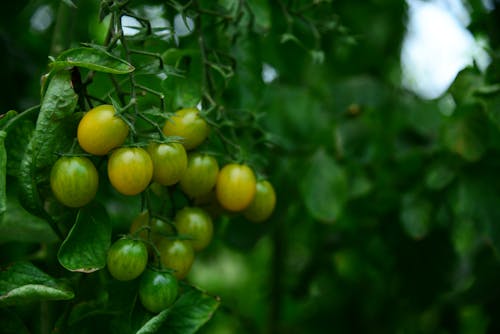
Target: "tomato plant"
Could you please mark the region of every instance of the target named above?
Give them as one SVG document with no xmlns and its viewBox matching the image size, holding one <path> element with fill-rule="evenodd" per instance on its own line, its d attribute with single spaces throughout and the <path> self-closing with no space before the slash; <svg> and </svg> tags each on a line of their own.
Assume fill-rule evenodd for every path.
<svg viewBox="0 0 500 334">
<path fill-rule="evenodd" d="M 147 150 L 151 157 L 153 164 L 153 180 L 162 185 L 168 186 L 177 183 L 184 173 L 187 167 L 187 155 L 183 146 L 178 143 L 159 144 L 154 142 L 149 145 Z"/>
<path fill-rule="evenodd" d="M 182 143 L 187 150 L 191 150 L 200 145 L 205 140 L 209 133 L 209 127 L 206 121 L 201 117 L 200 117 L 198 109 L 194 108 L 186 108 L 176 111 L 175 114 L 168 119 L 163 128 L 164 134 L 168 136 L 178 136 L 183 138 Z"/>
<path fill-rule="evenodd" d="M 162 237 L 166 236 L 173 235 L 173 229 L 171 225 L 163 220 L 153 217 L 151 219 L 148 211 L 143 211 L 135 218 L 130 226 L 129 232 L 133 235 L 137 233 L 140 238 L 144 240 L 149 240 L 147 236 L 151 235 L 151 240 L 156 244 Z"/>
<path fill-rule="evenodd" d="M 139 297 L 142 304 L 145 308 L 151 312 L 156 313 L 160 312 L 164 310 L 174 303 L 178 295 L 178 282 L 174 275 L 168 272 L 163 272 L 147 268 L 141 276 L 139 286 Z"/>
<path fill-rule="evenodd" d="M 195 153 L 191 153 L 188 157 L 188 161 L 187 168 L 180 181 L 180 186 L 184 193 L 191 197 L 198 197 L 207 193 L 215 186 L 217 180 L 217 176 L 219 172 L 219 167 L 217 161 L 214 157 L 207 154 Z"/>
<path fill-rule="evenodd" d="M 104 104 L 91 109 L 85 114 L 79 123 L 77 134 L 78 141 L 81 147 L 87 152 L 96 155 L 104 155 L 110 152 L 110 150 L 123 144 L 129 133 L 129 129 L 127 125 L 117 114 L 113 106 Z"/>
<path fill-rule="evenodd" d="M 179 233 L 191 237 L 190 241 L 195 251 L 199 251 L 207 247 L 211 241 L 213 236 L 213 227 L 212 220 L 208 213 L 201 209 L 196 207 L 186 207 L 178 211 L 175 217 L 175 224 Z"/>
<path fill-rule="evenodd" d="M 248 207 L 254 198 L 256 191 L 256 181 L 254 173 L 251 168 L 246 165 L 241 165 L 232 163 L 226 165 L 221 169 L 217 178 L 216 191 L 217 199 L 224 208 L 231 211 L 240 211 Z"/>
<path fill-rule="evenodd" d="M 135 195 L 145 190 L 152 178 L 153 174 L 153 164 L 149 155 L 143 148 L 117 148 L 111 155 L 108 162 L 108 174 L 111 184 L 121 193 L 127 195 Z"/>
<path fill-rule="evenodd" d="M 256 183 L 256 191 L 255 196 L 253 200 L 248 207 L 243 211 L 245 218 L 253 222 L 262 222 L 266 220 L 270 217 L 274 210 L 276 202 L 276 195 L 274 189 L 272 185 L 269 181 L 265 180 L 261 180 Z"/>
<path fill-rule="evenodd" d="M 185 278 L 189 272 L 194 261 L 195 255 L 193 247 L 189 240 L 170 240 L 166 238 L 162 238 L 159 242 L 157 246 L 160 253 L 161 261 L 162 265 L 167 268 L 173 270 L 176 278 L 181 279 Z"/>
<path fill-rule="evenodd" d="M 98 187 L 98 173 L 92 162 L 87 157 L 63 157 L 59 158 L 51 169 L 50 178 L 50 183 L 53 194 L 63 204 L 70 207 L 80 207 L 86 205 L 95 197 Z"/>
<path fill-rule="evenodd" d="M 141 241 L 123 238 L 116 241 L 110 248 L 107 255 L 107 266 L 108 270 L 113 277 L 118 280 L 123 281 L 133 280 L 141 275 L 145 269 L 148 261 L 148 253 L 145 244 Z"/>
</svg>

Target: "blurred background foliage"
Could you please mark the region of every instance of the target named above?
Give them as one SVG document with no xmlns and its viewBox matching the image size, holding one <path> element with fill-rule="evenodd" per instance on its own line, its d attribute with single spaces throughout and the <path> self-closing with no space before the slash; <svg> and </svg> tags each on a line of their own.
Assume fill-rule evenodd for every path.
<svg viewBox="0 0 500 334">
<path fill-rule="evenodd" d="M 224 74 L 215 79 L 215 88 L 225 87 L 217 99 L 228 111 L 251 110 L 275 146 L 252 153 L 277 190 L 278 204 L 272 219 L 261 226 L 223 217 L 216 221 L 216 242 L 197 260 L 188 280 L 222 299 L 222 304 L 214 318 L 201 331 L 205 333 L 321 333 L 332 330 L 339 333 L 499 333 L 500 289 L 498 284 L 500 231 L 500 3 L 491 2 L 489 8 L 480 0 L 464 1 L 471 18 L 468 28 L 474 36 L 487 37 L 491 65 L 483 72 L 474 65 L 460 72 L 450 89 L 435 99 L 427 100 L 402 87 L 400 56 L 408 18 L 408 4 L 399 0 L 274 1 L 250 0 L 241 2 L 251 9 L 236 24 L 207 14 L 203 21 L 190 21 L 196 29 L 201 29 L 208 45 L 228 51 L 236 66 L 218 69 Z M 0 14 L 1 75 L 0 110 L 22 110 L 38 103 L 41 76 L 47 71 L 48 56 L 83 42 L 102 42 L 106 28 L 98 21 L 99 1 L 18 1 L 3 2 Z M 180 84 L 168 78 L 144 84 L 161 86 L 174 93 L 166 99 L 172 109 L 189 99 L 189 89 L 200 90 L 201 71 L 194 58 L 187 80 Z M 1 234 L 0 257 L 3 263 L 25 257 L 38 248 L 33 240 L 3 238 Z M 137 209 L 121 197 L 107 204 L 115 228 L 126 230 Z M 139 11 L 149 12 L 174 25 L 178 12 L 159 1 L 133 0 L 130 4 Z M 237 1 L 196 1 L 206 10 L 234 13 Z M 172 42 L 150 46 L 164 53 L 166 44 L 186 48 L 198 44 L 197 35 L 188 33 Z M 101 194 L 101 201 L 108 201 L 106 194 Z M 59 23 L 67 28 L 60 34 Z"/>
</svg>

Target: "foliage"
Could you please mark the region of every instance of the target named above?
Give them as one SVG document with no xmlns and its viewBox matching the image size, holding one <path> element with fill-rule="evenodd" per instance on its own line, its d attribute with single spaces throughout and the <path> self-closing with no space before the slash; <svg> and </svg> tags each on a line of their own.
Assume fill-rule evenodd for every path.
<svg viewBox="0 0 500 334">
<path fill-rule="evenodd" d="M 495 273 L 500 270 L 499 185 L 496 177 L 500 164 L 500 35 L 500 5 L 487 11 L 480 1 L 469 1 L 472 21 L 469 29 L 475 34 L 488 37 L 492 63 L 483 73 L 473 65 L 461 71 L 445 95 L 427 102 L 400 87 L 399 52 L 404 33 L 406 7 L 403 1 L 262 1 L 148 1 L 38 1 L 7 3 L 0 38 L 9 59 L 2 70 L 13 86 L 2 89 L 1 110 L 5 113 L 0 120 L 0 321 L 7 332 L 120 333 L 192 332 L 219 333 L 319 333 L 334 328 L 336 332 L 475 333 L 498 332 L 500 324 L 495 316 L 500 306 Z M 240 213 L 231 213 L 221 207 L 213 190 L 203 196 L 186 194 L 179 185 L 163 186 L 153 183 L 139 195 L 127 196 L 116 191 L 107 178 L 107 157 L 86 154 L 75 139 L 78 124 L 84 113 L 100 104 L 111 104 L 131 131 L 124 146 L 145 148 L 152 143 L 182 142 L 182 136 L 167 136 L 162 128 L 180 108 L 199 108 L 199 117 L 211 127 L 207 139 L 197 148 L 185 147 L 189 155 L 215 158 L 221 168 L 231 162 L 250 166 L 259 180 L 270 179 L 276 193 L 276 210 L 266 222 L 251 223 Z M 155 238 L 191 239 L 189 235 L 177 234 L 175 214 L 186 206 L 199 206 L 213 218 L 213 242 L 197 255 L 188 277 L 179 284 L 179 296 L 173 305 L 155 315 L 145 310 L 137 297 L 138 280 L 122 282 L 113 279 L 105 267 L 108 247 L 124 233 L 135 239 L 146 235 L 151 266 L 161 266 L 159 245 Z M 60 155 L 88 156 L 99 171 L 99 190 L 91 204 L 79 209 L 68 209 L 54 198 L 49 182 L 50 169 Z M 25 30 L 34 13 L 45 5 L 54 14 L 49 30 Z M 130 231 L 132 221 L 145 211 L 152 213 L 138 230 Z M 154 218 L 166 222 L 164 230 L 155 231 Z M 135 27 L 126 27 L 121 17 L 135 18 Z"/>
</svg>

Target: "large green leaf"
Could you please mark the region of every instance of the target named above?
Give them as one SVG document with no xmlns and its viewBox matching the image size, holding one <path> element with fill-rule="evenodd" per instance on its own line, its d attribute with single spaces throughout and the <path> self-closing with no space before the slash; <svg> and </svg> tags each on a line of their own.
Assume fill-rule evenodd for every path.
<svg viewBox="0 0 500 334">
<path fill-rule="evenodd" d="M 56 152 L 66 152 L 74 142 L 79 115 L 73 113 L 79 96 L 74 92 L 69 71 L 60 71 L 53 76 L 48 85 L 40 110 L 35 129 L 20 164 L 19 171 L 21 204 L 30 212 L 36 215 L 43 216 L 42 201 L 39 194 L 38 185 L 48 179 L 50 168 L 57 158 Z"/>
<path fill-rule="evenodd" d="M 74 225 L 59 249 L 58 255 L 58 259 L 61 265 L 67 269 L 73 271 L 89 273 L 103 268 L 106 263 L 106 253 L 111 242 L 111 227 L 110 220 L 104 208 L 100 205 L 95 204 L 83 208 L 79 211 Z"/>
<path fill-rule="evenodd" d="M 13 241 L 24 242 L 54 242 L 58 240 L 54 232 L 46 222 L 42 219 L 29 213 L 22 207 L 17 199 L 14 195 L 9 194 L 7 198 L 7 210 L 0 221 L 0 243 Z"/>
<path fill-rule="evenodd" d="M 336 161 L 323 149 L 319 149 L 309 161 L 309 167 L 300 185 L 303 199 L 310 214 L 314 218 L 324 222 L 333 222 L 341 215 L 344 205 L 347 200 L 349 195 L 347 179 L 346 173 L 342 167 L 338 165 Z"/>
<path fill-rule="evenodd" d="M 134 67 L 124 60 L 119 58 L 104 50 L 96 48 L 80 47 L 77 48 L 69 49 L 60 54 L 55 61 L 49 65 L 54 69 L 62 69 L 75 66 L 85 68 L 96 71 L 114 74 L 125 74 L 134 71 Z"/>
<path fill-rule="evenodd" d="M 66 300 L 74 298 L 74 293 L 69 287 L 53 278 L 42 271 L 29 262 L 17 262 L 3 269 L 0 273 L 0 306 L 4 306 L 29 303 L 32 302 L 46 300 Z"/>
<path fill-rule="evenodd" d="M 172 307 L 163 311 L 146 322 L 135 334 L 161 333 L 180 334 L 187 334 L 194 333 L 200 328 L 209 320 L 211 319 L 214 313 L 220 304 L 220 300 L 216 297 L 211 296 L 193 287 L 185 285 L 181 296 Z"/>
</svg>

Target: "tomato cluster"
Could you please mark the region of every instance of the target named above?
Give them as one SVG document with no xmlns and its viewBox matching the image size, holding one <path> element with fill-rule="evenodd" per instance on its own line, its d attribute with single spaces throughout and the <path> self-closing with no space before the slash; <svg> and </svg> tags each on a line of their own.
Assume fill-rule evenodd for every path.
<svg viewBox="0 0 500 334">
<path fill-rule="evenodd" d="M 178 293 L 178 280 L 184 279 L 191 269 L 196 253 L 203 250 L 211 243 L 214 232 L 212 217 L 208 212 L 196 205 L 202 203 L 211 203 L 227 213 L 239 213 L 251 222 L 262 222 L 269 218 L 274 209 L 276 198 L 272 184 L 265 180 L 258 180 L 253 170 L 248 165 L 232 162 L 220 167 L 216 156 L 194 150 L 209 136 L 210 127 L 197 108 L 180 109 L 159 128 L 163 139 L 124 145 L 132 132 L 125 115 L 119 114 L 112 105 L 101 105 L 90 110 L 82 117 L 77 130 L 77 140 L 83 151 L 94 156 L 107 156 L 107 173 L 110 184 L 120 193 L 126 195 L 138 195 L 149 187 L 161 196 L 162 188 L 180 189 L 189 204 L 179 209 L 174 208 L 170 218 L 145 210 L 134 219 L 130 226 L 129 235 L 114 242 L 109 249 L 107 256 L 107 268 L 112 277 L 121 281 L 139 279 L 139 299 L 144 307 L 151 312 L 158 312 L 168 307 L 176 300 Z M 54 196 L 64 205 L 77 208 L 88 204 L 96 195 L 99 183 L 97 170 L 88 156 L 62 156 L 51 169 L 50 182 Z M 177 138 L 179 142 L 168 140 Z"/>
</svg>

